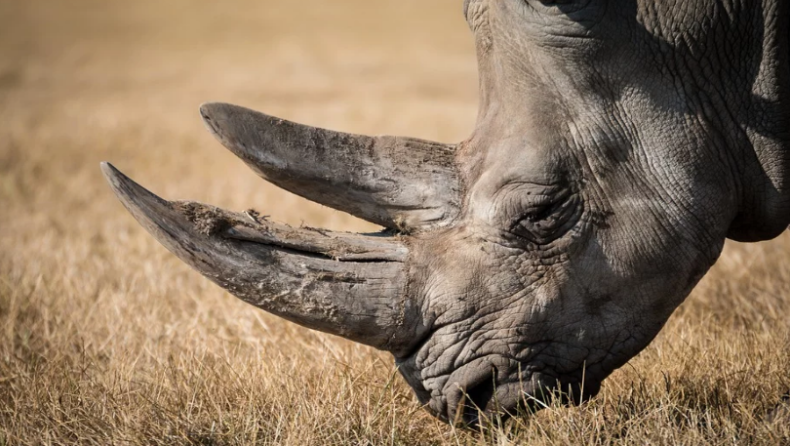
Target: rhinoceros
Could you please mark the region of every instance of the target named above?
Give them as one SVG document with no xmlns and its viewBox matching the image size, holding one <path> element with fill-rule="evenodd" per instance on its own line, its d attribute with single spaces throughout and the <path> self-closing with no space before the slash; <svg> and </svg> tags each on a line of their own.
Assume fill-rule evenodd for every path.
<svg viewBox="0 0 790 446">
<path fill-rule="evenodd" d="M 446 422 L 467 425 L 533 408 L 548 400 L 577 404 L 595 395 L 606 377 L 647 346 L 720 254 L 726 239 L 749 242 L 771 239 L 786 230 L 790 219 L 790 60 L 790 3 L 778 0 L 465 0 L 462 10 L 475 37 L 480 75 L 480 111 L 471 137 L 456 145 L 402 137 L 353 135 L 301 125 L 230 104 L 207 103 L 199 111 L 213 136 L 266 180 L 298 195 L 382 226 L 380 234 L 356 234 L 278 224 L 250 213 L 236 213 L 193 202 L 171 202 L 157 197 L 108 164 L 101 166 L 117 196 L 140 223 L 177 256 L 217 284 L 252 305 L 293 322 L 391 352 L 398 369 L 428 411 Z"/>
</svg>

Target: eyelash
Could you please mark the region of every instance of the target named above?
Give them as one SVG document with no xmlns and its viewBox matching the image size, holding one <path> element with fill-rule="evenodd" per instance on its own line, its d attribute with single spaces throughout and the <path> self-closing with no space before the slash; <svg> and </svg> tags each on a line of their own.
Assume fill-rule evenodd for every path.
<svg viewBox="0 0 790 446">
<path fill-rule="evenodd" d="M 537 244 L 547 244 L 559 238 L 576 224 L 580 215 L 581 208 L 580 203 L 574 195 L 567 193 L 544 205 L 537 206 L 529 212 L 521 215 L 519 219 L 512 224 L 508 231 L 515 236 Z"/>
</svg>

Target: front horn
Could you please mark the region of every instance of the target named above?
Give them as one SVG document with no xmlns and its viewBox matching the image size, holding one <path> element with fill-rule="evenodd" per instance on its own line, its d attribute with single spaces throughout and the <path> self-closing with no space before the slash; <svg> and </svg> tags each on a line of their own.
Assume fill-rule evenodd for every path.
<svg viewBox="0 0 790 446">
<path fill-rule="evenodd" d="M 179 258 L 211 280 L 243 300 L 266 311 L 306 327 L 336 335 L 402 356 L 410 349 L 420 322 L 417 306 L 407 296 L 406 260 L 408 255 L 408 247 L 397 237 L 350 234 L 291 227 L 193 202 L 169 202 L 153 194 L 107 163 L 102 163 L 102 170 L 116 195 L 142 226 Z"/>
</svg>

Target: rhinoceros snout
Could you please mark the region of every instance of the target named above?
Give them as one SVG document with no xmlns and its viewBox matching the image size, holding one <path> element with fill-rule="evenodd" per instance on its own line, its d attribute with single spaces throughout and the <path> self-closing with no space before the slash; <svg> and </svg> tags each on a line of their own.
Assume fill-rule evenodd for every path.
<svg viewBox="0 0 790 446">
<path fill-rule="evenodd" d="M 452 367 L 445 376 L 431 376 L 430 371 L 436 370 L 430 366 L 415 370 L 413 360 L 399 363 L 400 371 L 415 391 L 419 399 L 431 413 L 446 422 L 458 426 L 475 428 L 498 424 L 512 417 L 529 415 L 547 407 L 561 405 L 579 405 L 596 396 L 601 388 L 601 380 L 584 371 L 560 376 L 538 365 L 521 363 L 496 355 L 487 355 L 459 367 Z"/>
</svg>

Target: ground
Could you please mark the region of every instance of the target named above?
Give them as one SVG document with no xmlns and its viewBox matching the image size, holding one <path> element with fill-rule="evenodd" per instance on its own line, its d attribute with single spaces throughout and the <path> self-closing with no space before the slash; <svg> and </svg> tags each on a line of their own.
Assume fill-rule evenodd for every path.
<svg viewBox="0 0 790 446">
<path fill-rule="evenodd" d="M 117 202 L 101 176 L 98 163 L 106 159 L 166 198 L 199 200 L 238 211 L 252 207 L 278 221 L 349 230 L 374 229 L 370 225 L 287 194 L 257 178 L 204 130 L 196 109 L 203 100 L 233 102 L 300 122 L 352 132 L 409 135 L 449 142 L 460 141 L 469 134 L 476 116 L 476 70 L 472 40 L 461 15 L 461 0 L 222 1 L 154 0 L 0 0 L 0 445 L 45 444 L 287 444 L 444 444 L 790 444 L 790 411 L 774 410 L 790 387 L 790 236 L 754 245 L 728 244 L 724 255 L 651 346 L 606 381 L 601 395 L 581 408 L 552 407 L 536 415 L 482 433 L 453 430 L 422 411 L 388 355 L 279 320 L 236 300 L 182 264 L 150 237 Z"/>
</svg>

